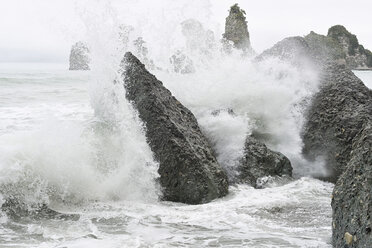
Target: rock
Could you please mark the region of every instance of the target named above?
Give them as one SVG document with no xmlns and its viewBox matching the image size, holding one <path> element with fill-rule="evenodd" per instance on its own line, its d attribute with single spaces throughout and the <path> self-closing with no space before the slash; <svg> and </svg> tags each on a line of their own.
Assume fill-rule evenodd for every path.
<svg viewBox="0 0 372 248">
<path fill-rule="evenodd" d="M 371 96 L 371 91 L 343 63 L 339 63 L 338 58 L 343 55 L 339 53 L 333 53 L 330 49 L 331 41 L 312 32 L 307 38 L 293 37 L 287 38 L 279 42 L 272 48 L 265 51 L 255 59 L 259 61 L 269 58 L 277 58 L 291 63 L 297 66 L 304 67 L 312 66 L 320 73 L 320 88 L 319 92 L 315 94 L 306 113 L 306 119 L 302 134 L 304 144 L 303 153 L 306 158 L 311 161 L 324 160 L 329 175 L 321 178 L 328 181 L 335 182 L 341 173 L 346 169 L 346 165 L 350 159 L 351 145 L 351 141 L 359 131 L 365 121 L 371 118 L 372 101 Z"/>
<path fill-rule="evenodd" d="M 371 118 L 372 108 L 372 91 L 366 87 L 360 79 L 355 76 L 353 72 L 341 65 L 334 64 L 330 64 L 323 68 L 320 91 L 314 97 L 306 115 L 307 122 L 304 125 L 303 138 L 304 143 L 303 152 L 306 158 L 310 160 L 315 160 L 319 158 L 323 158 L 327 167 L 329 176 L 322 179 L 335 182 L 340 175 L 346 168 L 346 166 L 350 159 L 352 148 L 352 141 L 365 123 Z"/>
<path fill-rule="evenodd" d="M 284 176 L 282 175 L 292 176 L 292 167 L 289 159 L 282 154 L 268 149 L 266 145 L 260 142 L 251 136 L 248 136 L 245 143 L 244 154 L 240 165 L 238 169 L 239 170 L 238 181 L 240 183 L 247 183 L 257 188 L 257 179 L 268 176 Z"/>
<path fill-rule="evenodd" d="M 89 62 L 90 64 L 89 51 L 87 45 L 82 42 L 77 42 L 72 46 L 70 54 L 69 63 L 69 70 L 89 70 Z"/>
<path fill-rule="evenodd" d="M 342 64 L 346 64 L 345 55 L 345 54 L 341 45 L 333 39 L 329 37 L 315 33 L 315 32 L 311 31 L 308 35 L 304 37 L 304 38 L 308 45 L 312 53 L 315 57 L 318 60 L 323 62 L 330 61 L 335 61 L 338 63 Z"/>
<path fill-rule="evenodd" d="M 187 50 L 198 54 L 202 54 L 207 56 L 211 56 L 216 44 L 215 43 L 214 33 L 210 29 L 206 30 L 200 22 L 194 19 L 189 19 L 182 22 L 181 25 L 182 29 L 182 33 L 186 40 L 186 44 Z"/>
<path fill-rule="evenodd" d="M 194 73 L 195 71 L 194 64 L 193 66 L 193 61 L 183 53 L 181 51 L 177 50 L 175 54 L 171 56 L 170 61 L 171 64 L 173 68 L 172 68 L 174 72 L 184 74 Z"/>
<path fill-rule="evenodd" d="M 350 155 L 350 159 L 347 164 L 346 169 L 338 180 L 334 188 L 332 202 L 333 233 L 332 237 L 333 247 L 344 247 L 367 248 L 372 247 L 372 157 L 372 122 L 370 118 L 360 129 L 361 131 L 357 133 L 352 141 L 352 147 Z"/>
<path fill-rule="evenodd" d="M 235 48 L 243 51 L 248 53 L 252 53 L 252 51 L 248 29 L 245 15 L 246 15 L 245 11 L 241 9 L 237 3 L 230 8 L 229 16 L 226 18 L 225 27 L 225 33 L 223 34 L 223 38 L 229 41 L 233 42 Z"/>
<path fill-rule="evenodd" d="M 21 220 L 25 218 L 38 219 L 36 220 L 43 219 L 53 219 L 72 220 L 77 221 L 81 217 L 77 214 L 66 214 L 60 213 L 50 208 L 45 204 L 35 204 L 31 206 L 24 203 L 15 198 L 10 197 L 2 204 L 1 209 L 4 213 L 6 213 L 8 217 L 14 220 Z"/>
<path fill-rule="evenodd" d="M 328 31 L 327 36 L 331 38 L 336 42 L 337 42 L 344 52 L 348 68 L 353 69 L 372 69 L 372 52 L 366 49 L 361 45 L 360 45 L 356 36 L 352 34 L 343 26 L 339 25 L 336 25 L 331 27 Z"/>
<path fill-rule="evenodd" d="M 124 84 L 127 99 L 131 101 L 138 112 L 140 119 L 144 122 L 147 139 L 156 159 L 159 163 L 160 183 L 163 189 L 163 194 L 164 200 L 193 204 L 205 203 L 219 197 L 225 196 L 228 192 L 228 184 L 227 177 L 225 173 L 217 162 L 205 137 L 202 133 L 193 114 L 178 101 L 162 84 L 156 77 L 148 72 L 143 64 L 134 56 L 130 52 L 126 53 L 122 62 Z"/>
</svg>

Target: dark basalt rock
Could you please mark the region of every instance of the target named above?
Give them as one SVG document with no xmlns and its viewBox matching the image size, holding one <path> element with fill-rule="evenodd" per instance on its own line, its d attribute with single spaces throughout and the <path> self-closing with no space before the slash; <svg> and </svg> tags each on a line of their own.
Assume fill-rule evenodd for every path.
<svg viewBox="0 0 372 248">
<path fill-rule="evenodd" d="M 322 79 L 320 91 L 316 94 L 308 111 L 307 116 L 307 122 L 304 127 L 303 136 L 304 145 L 303 152 L 308 159 L 313 160 L 320 158 L 324 158 L 329 174 L 328 178 L 323 178 L 334 183 L 346 168 L 351 156 L 352 146 L 352 141 L 361 129 L 364 123 L 371 119 L 372 109 L 372 91 L 367 88 L 360 79 L 355 76 L 350 70 L 341 65 L 329 64 L 323 68 Z"/>
<path fill-rule="evenodd" d="M 130 52 L 126 53 L 122 62 L 124 84 L 127 99 L 131 101 L 136 109 L 138 110 L 139 116 L 144 123 L 147 139 L 156 159 L 159 163 L 160 184 L 163 188 L 163 194 L 164 200 L 194 204 L 205 203 L 219 197 L 225 196 L 228 192 L 228 184 L 227 177 L 225 173 L 217 162 L 205 137 L 202 133 L 193 114 L 178 101 L 162 84 L 156 77 L 148 72 L 143 64 L 134 56 Z"/>
<path fill-rule="evenodd" d="M 245 15 L 246 15 L 245 11 L 241 9 L 237 3 L 230 8 L 229 16 L 226 18 L 225 27 L 225 33 L 223 34 L 223 38 L 229 41 L 233 42 L 235 48 L 242 50 L 246 52 L 252 52 L 249 34 Z"/>
<path fill-rule="evenodd" d="M 333 247 L 364 248 L 372 247 L 372 157 L 372 121 L 370 120 L 359 130 L 362 130 L 355 137 L 352 142 L 352 146 L 350 155 L 350 159 L 346 165 L 346 169 L 337 182 L 334 189 L 332 201 L 333 219 L 332 228 L 333 226 L 333 233 L 332 237 Z"/>
<path fill-rule="evenodd" d="M 292 176 L 292 167 L 289 159 L 282 154 L 268 149 L 266 145 L 257 140 L 251 136 L 246 139 L 244 151 L 244 156 L 241 161 L 239 169 L 238 183 L 247 183 L 257 188 L 257 179 L 267 176 Z"/>
<path fill-rule="evenodd" d="M 77 42 L 72 46 L 69 59 L 69 70 L 90 70 L 89 65 L 90 61 L 89 54 L 89 50 L 87 46 L 82 42 Z"/>
<path fill-rule="evenodd" d="M 348 31 L 344 26 L 340 25 L 336 25 L 331 27 L 328 31 L 328 35 L 327 36 L 331 38 L 341 46 L 345 55 L 346 61 L 348 68 L 353 69 L 372 69 L 372 52 L 366 49 L 361 45 L 360 45 L 356 36 Z"/>
<path fill-rule="evenodd" d="M 16 221 L 23 220 L 21 219 L 27 218 L 39 220 L 40 219 L 52 219 L 71 220 L 76 221 L 81 217 L 77 214 L 68 214 L 60 213 L 50 208 L 45 204 L 39 204 L 31 206 L 27 205 L 21 201 L 15 198 L 9 198 L 1 205 L 1 211 L 5 213 L 8 217 Z"/>
</svg>

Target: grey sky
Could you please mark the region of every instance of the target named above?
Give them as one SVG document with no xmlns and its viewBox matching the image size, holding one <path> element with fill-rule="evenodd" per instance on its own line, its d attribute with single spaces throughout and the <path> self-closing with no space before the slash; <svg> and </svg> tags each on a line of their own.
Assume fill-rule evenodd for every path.
<svg viewBox="0 0 372 248">
<path fill-rule="evenodd" d="M 210 12 L 214 21 L 219 22 L 222 28 L 230 6 L 235 3 L 239 3 L 242 8 L 246 10 L 249 30 L 253 47 L 258 52 L 268 48 L 285 37 L 298 35 L 303 36 L 312 30 L 318 33 L 326 34 L 329 27 L 336 24 L 342 24 L 350 31 L 358 36 L 359 42 L 372 51 L 372 37 L 370 15 L 372 4 L 372 0 L 285 0 L 208 0 L 211 5 Z M 84 26 L 76 10 L 76 6 L 88 5 L 97 0 L 0 0 L 0 62 L 8 61 L 37 62 L 67 62 L 69 49 L 73 41 L 80 39 L 84 36 Z M 150 9 L 158 2 L 154 0 L 142 1 L 144 6 Z M 112 0 L 116 4 L 126 1 L 130 2 L 136 0 Z M 188 0 L 190 6 L 196 1 Z M 164 3 L 163 0 L 157 3 Z"/>
</svg>

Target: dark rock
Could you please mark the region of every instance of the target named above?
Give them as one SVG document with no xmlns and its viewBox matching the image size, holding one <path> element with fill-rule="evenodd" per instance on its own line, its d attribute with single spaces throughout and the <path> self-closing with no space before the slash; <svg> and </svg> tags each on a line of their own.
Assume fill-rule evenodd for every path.
<svg viewBox="0 0 372 248">
<path fill-rule="evenodd" d="M 38 204 L 28 205 L 21 201 L 15 198 L 10 197 L 2 204 L 1 209 L 8 217 L 12 219 L 17 221 L 21 220 L 25 218 L 36 219 L 53 219 L 72 220 L 77 221 L 81 217 L 77 214 L 66 214 L 60 213 L 50 208 L 45 204 Z"/>
<path fill-rule="evenodd" d="M 345 55 L 346 61 L 348 68 L 353 69 L 372 69 L 372 52 L 366 49 L 361 45 L 360 45 L 356 36 L 348 31 L 344 26 L 336 25 L 331 27 L 328 31 L 328 35 L 327 36 L 331 38 L 341 46 Z"/>
<path fill-rule="evenodd" d="M 315 160 L 323 157 L 330 176 L 323 178 L 335 183 L 339 176 L 346 168 L 346 166 L 350 159 L 352 148 L 352 141 L 367 120 L 371 119 L 372 109 L 372 91 L 367 88 L 360 79 L 355 76 L 350 70 L 341 65 L 331 64 L 323 68 L 320 91 L 315 96 L 309 109 L 306 117 L 307 121 L 304 126 L 303 137 L 304 144 L 303 153 L 310 160 Z"/>
<path fill-rule="evenodd" d="M 250 136 L 246 139 L 244 151 L 244 156 L 241 161 L 241 163 L 238 170 L 239 170 L 238 182 L 243 183 L 247 183 L 257 188 L 257 179 L 267 176 L 284 176 L 282 175 L 292 176 L 292 167 L 289 159 L 282 154 L 278 152 L 273 151 L 267 148 L 267 146 L 254 138 Z"/>
<path fill-rule="evenodd" d="M 165 200 L 193 204 L 206 203 L 216 198 L 224 196 L 228 193 L 228 184 L 227 177 L 225 173 L 217 162 L 204 135 L 203 135 L 193 114 L 178 101 L 172 95 L 155 76 L 149 73 L 138 59 L 130 53 L 126 53 L 122 62 L 124 85 L 126 89 L 126 98 L 132 102 L 145 126 L 146 135 L 150 146 L 159 164 L 160 183 L 163 188 L 163 195 Z"/>
<path fill-rule="evenodd" d="M 89 70 L 89 62 L 90 64 L 89 51 L 87 45 L 82 42 L 78 42 L 72 46 L 70 54 L 69 63 L 69 70 Z"/>
<path fill-rule="evenodd" d="M 230 8 L 229 16 L 226 18 L 225 27 L 225 33 L 223 34 L 223 38 L 229 41 L 233 42 L 235 48 L 242 50 L 246 52 L 252 52 L 249 33 L 248 30 L 247 23 L 245 15 L 246 15 L 245 11 L 241 9 L 237 3 Z"/>
<path fill-rule="evenodd" d="M 363 125 L 363 126 L 353 140 L 350 156 L 350 159 L 347 164 L 346 169 L 337 182 L 334 189 L 332 201 L 333 219 L 332 228 L 333 226 L 333 233 L 332 237 L 333 247 L 367 248 L 372 247 L 372 157 L 372 121 L 370 120 Z"/>
</svg>

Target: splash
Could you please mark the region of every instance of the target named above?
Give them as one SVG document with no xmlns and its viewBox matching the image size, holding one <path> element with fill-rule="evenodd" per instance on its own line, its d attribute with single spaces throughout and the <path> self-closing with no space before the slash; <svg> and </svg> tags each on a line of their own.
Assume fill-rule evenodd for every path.
<svg viewBox="0 0 372 248">
<path fill-rule="evenodd" d="M 300 134 L 304 120 L 303 112 L 318 86 L 318 73 L 311 69 L 297 68 L 280 60 L 272 59 L 258 63 L 234 50 L 227 54 L 220 40 L 223 36 L 219 26 L 224 20 L 212 20 L 210 1 L 165 1 L 154 3 L 147 1 L 96 1 L 77 1 L 76 8 L 85 28 L 86 40 L 91 52 L 91 65 L 89 90 L 90 102 L 94 114 L 85 119 L 70 121 L 57 119 L 47 121 L 33 130 L 14 133 L 1 136 L 0 145 L 0 187 L 3 197 L 14 195 L 29 203 L 69 203 L 74 204 L 86 201 L 98 200 L 102 201 L 130 199 L 143 200 L 156 200 L 160 192 L 156 183 L 157 167 L 143 131 L 143 124 L 132 106 L 125 98 L 125 91 L 118 73 L 120 62 L 125 51 L 133 51 L 177 98 L 195 114 L 202 129 L 214 147 L 218 160 L 229 173 L 234 173 L 234 169 L 242 155 L 245 137 L 252 134 L 264 142 L 271 148 L 281 152 L 291 159 L 296 175 L 308 175 L 323 168 L 321 163 L 309 164 L 301 156 L 302 142 Z M 192 64 L 192 70 L 174 70 L 176 60 L 170 58 L 177 54 Z"/>
</svg>

